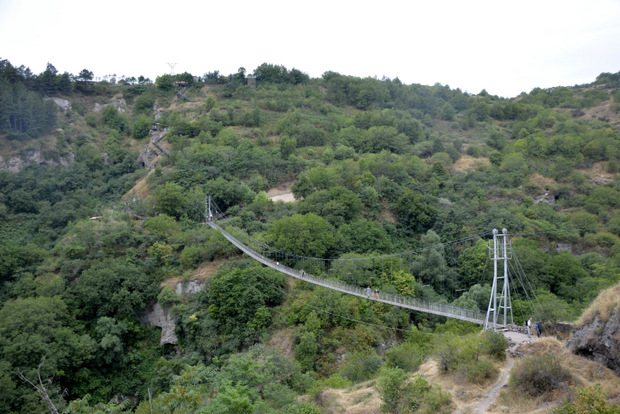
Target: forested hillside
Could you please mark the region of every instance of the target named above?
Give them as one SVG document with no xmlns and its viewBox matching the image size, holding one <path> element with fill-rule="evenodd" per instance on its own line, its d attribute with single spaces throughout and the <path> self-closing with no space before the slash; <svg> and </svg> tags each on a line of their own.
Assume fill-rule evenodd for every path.
<svg viewBox="0 0 620 414">
<path fill-rule="evenodd" d="M 459 375 L 475 384 L 494 382 L 506 343 L 492 331 L 479 336 L 479 326 L 389 306 L 291 280 L 242 256 L 220 233 L 205 226 L 205 196 L 210 195 L 228 222 L 258 241 L 290 254 L 327 259 L 356 259 L 365 264 L 352 269 L 334 260 L 306 271 L 363 287 L 486 311 L 493 272 L 485 231 L 508 228 L 513 248 L 537 298 L 535 307 L 524 297 L 513 298 L 515 322 L 520 324 L 531 315 L 548 323 L 576 320 L 601 290 L 620 280 L 620 74 L 602 73 L 592 84 L 534 90 L 509 100 L 481 92 L 475 96 L 446 86 L 405 85 L 397 79 L 362 79 L 331 72 L 313 80 L 301 71 L 264 63 L 251 72 L 162 75 L 152 82 L 144 77 L 93 82 L 93 72 L 61 73 L 51 64 L 38 76 L 3 59 L 0 63 L 0 285 L 0 413 L 63 412 L 201 412 L 322 413 L 330 409 L 321 391 L 326 387 L 345 387 L 374 378 L 386 411 L 452 412 L 451 396 L 420 376 L 407 380 L 427 357 L 438 358 L 446 375 Z M 160 329 L 144 324 L 144 314 L 158 302 L 176 323 L 176 343 L 160 344 Z M 404 251 L 419 251 L 396 269 L 383 265 L 379 256 Z M 294 203 L 273 202 L 266 193 L 278 187 L 295 194 Z M 197 279 L 206 286 L 196 293 L 179 292 L 174 286 Z M 142 150 L 151 147 L 148 163 Z"/>
</svg>

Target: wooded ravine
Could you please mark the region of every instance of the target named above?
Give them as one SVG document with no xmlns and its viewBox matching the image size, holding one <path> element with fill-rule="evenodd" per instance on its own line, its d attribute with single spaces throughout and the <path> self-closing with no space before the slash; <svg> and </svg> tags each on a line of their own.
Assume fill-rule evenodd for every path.
<svg viewBox="0 0 620 414">
<path fill-rule="evenodd" d="M 278 413 L 467 412 L 499 378 L 506 363 L 507 341 L 501 333 L 482 331 L 480 326 L 347 295 L 290 278 L 243 255 L 216 230 L 204 225 L 207 195 L 218 208 L 218 220 L 272 253 L 283 265 L 362 288 L 484 311 L 488 308 L 494 269 L 488 248 L 492 229 L 507 229 L 525 292 L 515 290 L 511 305 L 516 326 L 531 318 L 541 321 L 544 338 L 510 351 L 515 364 L 507 384 L 489 410 L 493 412 L 569 412 L 582 401 L 596 401 L 611 414 L 620 402 L 619 356 L 565 350 L 562 342 L 571 339 L 571 325 L 584 313 L 600 327 L 584 336 L 608 335 L 604 323 L 618 320 L 620 301 L 609 298 L 620 277 L 620 74 L 603 73 L 589 84 L 533 90 L 508 100 L 482 92 L 473 95 L 442 85 L 403 84 L 399 79 L 363 79 L 333 72 L 312 79 L 300 70 L 264 63 L 251 72 L 162 75 L 153 82 L 141 76 L 97 82 L 87 68 L 75 76 L 49 65 L 40 75 L 0 59 L 0 413 L 66 412 L 71 413 Z M 157 303 L 171 330 L 163 341 L 161 328 L 145 322 Z"/>
</svg>

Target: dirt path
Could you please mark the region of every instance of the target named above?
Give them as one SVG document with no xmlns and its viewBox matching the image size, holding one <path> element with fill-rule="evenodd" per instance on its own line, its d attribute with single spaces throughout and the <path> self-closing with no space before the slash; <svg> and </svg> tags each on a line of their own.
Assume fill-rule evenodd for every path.
<svg viewBox="0 0 620 414">
<path fill-rule="evenodd" d="M 495 400 L 501 388 L 507 383 L 511 369 L 514 365 L 514 360 L 507 352 L 507 365 L 503 368 L 499 379 L 489 390 L 486 394 L 484 399 L 475 404 L 463 407 L 455 413 L 457 414 L 482 414 L 486 413 L 488 408 Z M 528 335 L 515 332 L 504 332 L 504 336 L 509 340 L 509 351 L 514 351 L 514 349 L 522 343 L 535 340 L 537 337 L 529 337 Z"/>
</svg>

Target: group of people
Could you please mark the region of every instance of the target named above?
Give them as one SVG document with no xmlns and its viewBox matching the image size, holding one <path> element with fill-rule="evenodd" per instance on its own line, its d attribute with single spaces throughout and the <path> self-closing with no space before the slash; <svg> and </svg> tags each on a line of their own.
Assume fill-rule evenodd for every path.
<svg viewBox="0 0 620 414">
<path fill-rule="evenodd" d="M 533 334 L 532 333 L 532 328 L 534 327 L 534 323 L 532 318 L 529 318 L 526 322 L 527 329 L 528 333 L 528 336 Z M 542 332 L 542 328 L 541 323 L 540 321 L 536 321 L 535 325 L 537 336 L 538 337 L 540 337 Z"/>
<path fill-rule="evenodd" d="M 366 289 L 367 297 L 370 298 L 372 292 L 372 297 L 377 298 L 378 298 L 379 294 L 379 290 L 377 289 L 373 289 L 371 292 L 371 288 L 368 286 Z"/>
</svg>

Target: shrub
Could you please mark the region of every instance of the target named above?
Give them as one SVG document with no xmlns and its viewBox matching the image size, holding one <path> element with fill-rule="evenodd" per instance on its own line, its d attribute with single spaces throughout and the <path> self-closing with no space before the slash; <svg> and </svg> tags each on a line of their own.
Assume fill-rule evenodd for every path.
<svg viewBox="0 0 620 414">
<path fill-rule="evenodd" d="M 173 305 L 181 302 L 181 297 L 174 291 L 170 288 L 166 286 L 167 287 L 163 287 L 157 298 L 158 303 L 164 308 L 168 308 Z"/>
<path fill-rule="evenodd" d="M 392 412 L 396 411 L 402 397 L 403 391 L 403 384 L 407 377 L 406 372 L 399 368 L 391 368 L 383 370 L 377 381 L 377 389 L 383 401 L 382 407 L 384 411 Z"/>
<path fill-rule="evenodd" d="M 487 358 L 480 358 L 480 359 L 463 364 L 458 366 L 458 372 L 468 383 L 479 384 L 481 385 L 492 381 L 496 379 L 498 375 L 498 371 L 493 362 Z"/>
<path fill-rule="evenodd" d="M 601 388 L 599 384 L 588 387 L 575 387 L 574 390 L 576 395 L 572 402 L 567 402 L 562 406 L 556 410 L 552 411 L 556 414 L 584 414 L 588 413 L 601 414 L 612 414 L 620 412 L 620 406 L 613 404 L 607 404 L 605 392 Z"/>
<path fill-rule="evenodd" d="M 482 346 L 485 353 L 499 360 L 506 360 L 506 355 L 505 351 L 508 345 L 508 342 L 504 335 L 498 332 L 488 330 L 484 332 Z"/>
<path fill-rule="evenodd" d="M 90 113 L 86 115 L 86 121 L 87 125 L 93 128 L 95 128 L 96 127 L 98 123 L 98 119 L 96 115 L 94 113 Z"/>
<path fill-rule="evenodd" d="M 356 352 L 347 357 L 347 359 L 343 365 L 339 370 L 341 376 L 355 382 L 363 381 L 372 377 L 382 364 L 382 359 L 374 352 L 370 352 Z"/>
<path fill-rule="evenodd" d="M 401 345 L 393 346 L 386 352 L 387 362 L 392 367 L 397 367 L 407 371 L 416 371 L 423 361 L 425 354 L 422 348 L 417 344 L 409 342 L 403 342 Z"/>
<path fill-rule="evenodd" d="M 155 103 L 155 99 L 153 95 L 149 93 L 144 93 L 137 97 L 134 103 L 134 113 L 144 113 L 149 114 L 153 112 L 153 107 Z"/>
<path fill-rule="evenodd" d="M 533 397 L 536 397 L 557 389 L 562 386 L 568 384 L 572 381 L 572 377 L 569 371 L 561 365 L 558 357 L 550 354 L 545 354 L 525 358 L 511 371 L 510 385 L 519 391 L 524 392 Z"/>
<path fill-rule="evenodd" d="M 382 410 L 388 412 L 448 413 L 452 412 L 452 403 L 450 395 L 439 388 L 432 386 L 420 376 L 415 376 L 411 381 L 407 381 L 408 377 L 407 373 L 399 368 L 384 368 L 377 381 L 377 388 L 383 401 Z"/>
<path fill-rule="evenodd" d="M 144 116 L 140 116 L 134 123 L 132 129 L 132 136 L 136 139 L 140 139 L 144 138 L 148 136 L 152 124 L 150 120 Z"/>
<path fill-rule="evenodd" d="M 179 261 L 183 268 L 188 269 L 194 269 L 197 265 L 203 261 L 210 259 L 209 253 L 204 246 L 186 246 L 181 253 L 179 257 Z"/>
<path fill-rule="evenodd" d="M 463 337 L 450 334 L 445 334 L 439 337 L 437 345 L 438 369 L 443 373 L 456 370 L 460 364 L 469 362 L 477 359 L 481 351 L 479 342 L 477 335 L 470 335 Z"/>
<path fill-rule="evenodd" d="M 420 406 L 416 412 L 420 414 L 448 414 L 454 412 L 451 395 L 437 386 L 433 386 L 428 389 Z"/>
</svg>

